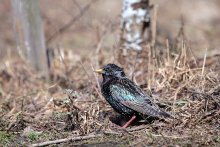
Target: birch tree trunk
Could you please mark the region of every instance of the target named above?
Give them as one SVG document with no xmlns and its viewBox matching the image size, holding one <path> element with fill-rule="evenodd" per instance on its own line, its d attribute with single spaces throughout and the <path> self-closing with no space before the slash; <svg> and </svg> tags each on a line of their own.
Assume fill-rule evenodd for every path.
<svg viewBox="0 0 220 147">
<path fill-rule="evenodd" d="M 122 16 L 121 21 L 121 31 L 122 29 L 121 41 L 124 48 L 129 49 L 142 50 L 142 43 L 149 40 L 150 36 L 149 33 L 150 35 L 149 27 L 150 29 L 150 13 L 149 0 L 123 0 Z"/>
<path fill-rule="evenodd" d="M 49 75 L 49 71 L 47 62 L 46 51 L 44 34 L 41 17 L 40 14 L 39 1 L 37 0 L 11 0 L 14 14 L 14 15 L 18 17 L 14 19 L 19 19 L 18 20 L 21 26 L 22 33 L 24 36 L 23 43 L 26 50 L 24 52 L 31 66 L 42 73 L 47 79 Z M 18 37 L 18 35 L 15 36 Z"/>
</svg>

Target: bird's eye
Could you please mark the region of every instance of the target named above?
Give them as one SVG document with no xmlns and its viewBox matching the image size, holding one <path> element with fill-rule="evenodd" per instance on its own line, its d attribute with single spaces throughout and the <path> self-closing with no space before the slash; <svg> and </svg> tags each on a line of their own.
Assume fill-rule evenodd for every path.
<svg viewBox="0 0 220 147">
<path fill-rule="evenodd" d="M 110 68 L 106 67 L 108 68 L 105 68 L 105 71 L 108 72 L 110 71 Z"/>
</svg>

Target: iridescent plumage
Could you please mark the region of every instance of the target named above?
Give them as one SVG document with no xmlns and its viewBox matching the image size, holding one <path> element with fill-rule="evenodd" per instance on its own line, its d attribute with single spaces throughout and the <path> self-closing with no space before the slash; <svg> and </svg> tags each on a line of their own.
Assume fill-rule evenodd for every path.
<svg viewBox="0 0 220 147">
<path fill-rule="evenodd" d="M 151 116 L 161 118 L 168 117 L 172 117 L 170 114 L 162 110 L 154 103 L 149 95 L 145 94 L 141 88 L 137 86 L 134 82 L 127 78 L 122 68 L 121 68 L 114 64 L 109 64 L 105 66 L 104 67 L 104 68 L 98 71 L 102 74 L 103 78 L 101 90 L 103 95 L 108 102 L 114 109 L 117 112 L 126 116 L 141 116 L 139 115 L 147 116 Z"/>
</svg>

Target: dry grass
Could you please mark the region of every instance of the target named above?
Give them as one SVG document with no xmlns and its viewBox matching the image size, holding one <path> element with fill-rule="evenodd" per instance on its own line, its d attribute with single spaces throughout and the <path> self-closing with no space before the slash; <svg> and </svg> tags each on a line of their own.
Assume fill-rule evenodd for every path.
<svg viewBox="0 0 220 147">
<path fill-rule="evenodd" d="M 186 6 L 173 1 L 169 2 L 160 1 L 161 5 L 158 9 L 158 25 L 159 30 L 155 27 L 154 33 L 158 32 L 151 45 L 146 45 L 143 52 L 139 53 L 132 51 L 117 50 L 119 45 L 113 46 L 109 45 L 116 42 L 119 29 L 119 20 L 115 11 L 119 12 L 120 5 L 109 3 L 118 8 L 112 7 L 101 1 L 89 9 L 87 13 L 64 33 L 58 36 L 51 45 L 55 50 L 55 56 L 50 70 L 51 81 L 47 82 L 20 57 L 16 58 L 8 54 L 1 63 L 0 70 L 0 146 L 22 146 L 54 140 L 58 142 L 64 138 L 68 139 L 57 146 L 85 145 L 104 146 L 220 146 L 220 54 L 216 54 L 202 58 L 195 57 L 189 46 L 193 45 L 202 50 L 205 43 L 212 47 L 211 41 L 218 44 L 219 32 L 213 27 L 219 23 L 218 19 L 209 24 L 210 30 L 190 26 L 190 19 L 194 20 L 195 15 L 185 17 L 186 25 L 180 32 L 177 38 L 174 37 L 181 24 L 177 26 L 175 21 L 179 20 L 179 6 L 185 6 L 183 10 L 188 12 L 190 2 L 186 2 Z M 175 120 L 156 120 L 150 123 L 136 123 L 124 131 L 111 122 L 124 123 L 106 102 L 101 95 L 99 86 L 100 78 L 92 72 L 93 68 L 99 67 L 110 62 L 114 62 L 124 67 L 128 77 L 139 85 L 158 102 L 160 106 L 175 115 Z M 46 37 L 60 28 L 74 16 L 68 16 L 65 10 L 71 14 L 78 14 L 78 9 L 73 8 L 73 1 L 66 1 L 61 4 L 66 5 L 60 7 L 60 1 L 42 1 L 42 12 L 45 23 Z M 7 24 L 2 40 L 10 38 L 8 46 L 13 38 Z M 107 16 L 98 9 L 111 9 Z M 9 3 L 5 0 L 6 6 L 4 12 L 9 12 Z M 176 44 L 170 45 L 168 40 L 164 43 L 167 37 Z M 200 12 L 193 9 L 194 13 L 200 17 Z M 193 42 L 189 43 L 182 42 L 183 38 Z M 196 31 L 207 30 L 202 35 Z M 110 21 L 99 21 L 110 17 Z M 4 13 L 1 14 L 6 18 L 11 18 Z M 196 25 L 202 27 L 200 20 Z M 82 1 L 81 7 L 88 1 Z M 204 36 L 202 42 L 198 36 Z M 62 49 L 71 47 L 71 51 Z M 63 19 L 56 17 L 61 15 Z M 155 47 L 150 46 L 155 43 Z"/>
<path fill-rule="evenodd" d="M 220 143 L 219 137 L 220 133 L 219 129 L 220 119 L 220 94 L 219 63 L 213 63 L 212 66 L 205 65 L 208 59 L 196 60 L 190 53 L 186 46 L 182 45 L 181 51 L 177 54 L 168 54 L 171 52 L 168 46 L 166 52 L 162 53 L 158 56 L 157 50 L 146 46 L 144 53 L 127 52 L 126 54 L 121 52 L 116 63 L 121 64 L 125 67 L 128 75 L 143 88 L 148 92 L 152 94 L 154 99 L 165 109 L 174 115 L 176 119 L 163 121 L 157 120 L 149 124 L 138 124 L 126 130 L 122 130 L 115 128 L 109 118 L 114 117 L 112 110 L 101 96 L 97 83 L 96 76 L 92 72 L 91 61 L 96 61 L 96 65 L 106 63 L 105 59 L 110 53 L 100 52 L 92 59 L 88 57 L 75 61 L 71 61 L 72 57 L 60 59 L 60 54 L 56 55 L 51 70 L 51 83 L 47 82 L 34 71 L 24 62 L 20 59 L 15 60 L 9 59 L 4 62 L 5 63 L 0 72 L 1 111 L 0 128 L 2 131 L 11 132 L 17 136 L 8 145 L 19 145 L 58 139 L 70 136 L 85 136 L 89 134 L 103 134 L 98 138 L 72 142 L 67 144 L 78 145 L 83 144 L 116 145 L 123 146 L 164 145 L 168 146 L 172 145 L 187 146 L 218 146 Z M 38 134 L 33 138 L 33 133 Z M 29 136 L 32 131 L 32 137 Z"/>
</svg>

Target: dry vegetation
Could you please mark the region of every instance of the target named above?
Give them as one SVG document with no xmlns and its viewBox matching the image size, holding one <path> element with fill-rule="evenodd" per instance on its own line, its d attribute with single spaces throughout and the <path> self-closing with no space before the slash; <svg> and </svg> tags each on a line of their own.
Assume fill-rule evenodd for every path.
<svg viewBox="0 0 220 147">
<path fill-rule="evenodd" d="M 38 73 L 30 68 L 26 62 L 22 57 L 14 57 L 14 54 L 8 53 L 1 65 L 0 74 L 0 145 L 5 146 L 15 146 L 34 145 L 32 146 L 48 145 L 52 146 L 56 143 L 60 146 L 80 145 L 85 146 L 89 145 L 94 146 L 206 146 L 220 146 L 220 55 L 217 53 L 211 56 L 206 56 L 205 52 L 203 58 L 197 58 L 189 46 L 191 44 L 186 41 L 184 31 L 170 43 L 162 40 L 160 35 L 155 46 L 146 45 L 143 52 L 137 53 L 132 51 L 122 52 L 117 49 L 117 45 L 111 47 L 106 38 L 118 32 L 118 26 L 115 27 L 115 22 L 107 25 L 103 28 L 98 24 L 96 30 L 87 36 L 94 35 L 96 43 L 91 45 L 92 51 L 85 50 L 82 54 L 74 50 L 67 50 L 60 47 L 54 48 L 55 54 L 50 71 L 51 78 L 49 83 Z M 152 122 L 137 122 L 132 126 L 125 130 L 116 126 L 115 123 L 123 123 L 123 119 L 118 116 L 107 103 L 101 95 L 100 91 L 99 82 L 100 77 L 92 72 L 93 68 L 98 67 L 110 62 L 114 62 L 124 67 L 128 76 L 144 89 L 147 93 L 151 94 L 155 101 L 159 103 L 162 108 L 170 112 L 175 116 L 175 120 L 156 120 Z M 66 34 L 67 40 L 69 40 L 68 34 Z M 66 38 L 64 34 L 62 38 Z"/>
<path fill-rule="evenodd" d="M 91 72 L 92 68 L 83 66 L 91 59 L 84 59 L 84 62 L 79 61 L 73 64 L 68 59 L 60 60 L 55 60 L 51 72 L 52 81 L 50 85 L 21 60 L 15 60 L 10 59 L 5 62 L 5 68 L 1 70 L 0 76 L 1 88 L 1 117 L 0 126 L 3 133 L 8 133 L 14 136 L 5 143 L 9 145 L 33 143 L 69 137 L 77 138 L 77 136 L 88 136 L 98 135 L 96 139 L 87 139 L 84 141 L 80 140 L 69 143 L 74 145 L 85 144 L 115 144 L 123 146 L 131 145 L 132 146 L 136 144 L 140 146 L 145 145 L 179 145 L 192 146 L 196 145 L 213 146 L 219 146 L 220 113 L 219 109 L 220 105 L 220 88 L 219 75 L 220 65 L 218 64 L 212 68 L 208 67 L 196 66 L 198 61 L 190 60 L 184 47 L 181 53 L 173 57 L 166 58 L 165 56 L 150 58 L 150 61 L 139 56 L 134 65 L 127 61 L 127 55 L 123 57 L 124 65 L 133 66 L 134 75 L 133 79 L 140 82 L 142 87 L 151 92 L 156 101 L 160 102 L 161 106 L 172 112 L 175 116 L 175 120 L 168 120 L 164 121 L 158 120 L 151 123 L 137 124 L 126 130 L 121 130 L 116 128 L 108 118 L 113 117 L 112 110 L 100 95 L 99 89 L 96 82 L 96 76 Z M 103 58 L 109 55 L 109 54 L 102 54 Z M 142 56 L 146 57 L 148 53 Z M 99 59 L 96 60 L 100 63 Z"/>
</svg>

